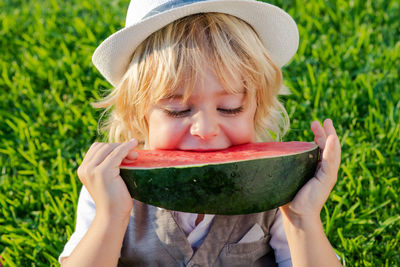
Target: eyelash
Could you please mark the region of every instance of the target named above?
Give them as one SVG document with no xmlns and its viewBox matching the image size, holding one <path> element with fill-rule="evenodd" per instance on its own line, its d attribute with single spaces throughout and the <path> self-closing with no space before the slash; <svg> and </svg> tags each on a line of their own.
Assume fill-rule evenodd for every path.
<svg viewBox="0 0 400 267">
<path fill-rule="evenodd" d="M 190 113 L 191 110 L 189 109 L 180 111 L 176 111 L 172 110 L 164 109 L 165 112 L 168 116 L 176 118 L 183 117 L 189 113 Z M 243 106 L 240 106 L 240 107 L 233 109 L 226 109 L 218 108 L 217 110 L 222 113 L 228 115 L 235 115 L 241 113 L 243 110 Z"/>
<path fill-rule="evenodd" d="M 222 109 L 218 108 L 217 110 L 221 112 L 222 113 L 230 115 L 235 115 L 241 113 L 243 110 L 243 106 L 240 106 L 240 107 L 233 109 Z"/>
<path fill-rule="evenodd" d="M 183 117 L 188 114 L 191 110 L 189 109 L 181 111 L 176 111 L 172 110 L 164 109 L 165 112 L 168 116 L 176 118 Z"/>
</svg>

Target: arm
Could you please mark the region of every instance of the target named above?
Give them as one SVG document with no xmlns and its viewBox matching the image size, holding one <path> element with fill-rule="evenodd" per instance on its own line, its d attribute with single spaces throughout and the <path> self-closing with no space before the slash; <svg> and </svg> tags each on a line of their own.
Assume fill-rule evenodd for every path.
<svg viewBox="0 0 400 267">
<path fill-rule="evenodd" d="M 133 205 L 133 202 L 125 185 L 122 179 L 119 175 L 119 167 L 123 159 L 126 157 L 133 159 L 137 157 L 136 152 L 129 152 L 136 146 L 137 142 L 134 141 L 120 144 L 112 144 L 96 143 L 91 146 L 78 170 L 78 176 L 88 190 L 96 205 L 96 215 L 87 232 L 69 257 L 62 259 L 62 266 L 117 266 L 124 235 L 129 221 L 130 211 Z"/>
<path fill-rule="evenodd" d="M 109 216 L 97 214 L 96 215 L 88 231 L 69 257 L 65 258 L 62 262 L 62 266 L 116 266 L 119 258 L 123 239 L 129 220 L 129 216 L 124 220 L 114 220 Z"/>
<path fill-rule="evenodd" d="M 320 212 L 330 193 L 337 179 L 337 174 L 340 162 L 340 156 L 341 152 L 338 138 L 331 120 L 327 119 L 324 123 L 324 128 L 317 122 L 313 122 L 311 127 L 315 135 L 315 141 L 322 151 L 322 156 L 321 161 L 314 178 L 307 182 L 296 195 L 292 202 L 280 207 L 283 217 L 283 223 L 287 237 L 293 264 L 294 267 L 305 266 L 309 267 L 316 266 L 341 266 L 324 232 L 320 218 Z"/>
<path fill-rule="evenodd" d="M 293 266 L 341 266 L 341 265 L 323 230 L 322 224 L 319 218 L 300 219 L 296 221 L 290 221 L 286 215 L 283 221 L 291 253 Z"/>
</svg>

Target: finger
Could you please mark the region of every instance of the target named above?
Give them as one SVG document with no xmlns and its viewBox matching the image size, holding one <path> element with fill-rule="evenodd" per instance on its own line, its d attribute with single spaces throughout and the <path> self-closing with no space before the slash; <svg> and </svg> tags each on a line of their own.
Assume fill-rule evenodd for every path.
<svg viewBox="0 0 400 267">
<path fill-rule="evenodd" d="M 93 143 L 85 154 L 82 162 L 86 162 L 90 160 L 93 156 L 94 155 L 95 155 L 98 150 L 102 145 L 102 143 L 98 142 L 94 142 L 96 143 Z"/>
<path fill-rule="evenodd" d="M 326 135 L 325 131 L 321 125 L 318 121 L 313 121 L 311 125 L 311 129 L 313 132 L 315 136 L 314 139 L 315 143 L 323 150 L 325 147 L 326 139 Z"/>
<path fill-rule="evenodd" d="M 331 119 L 326 119 L 323 123 L 323 124 L 325 131 L 326 136 L 333 135 L 337 136 L 337 134 L 332 121 Z"/>
<path fill-rule="evenodd" d="M 132 150 L 130 150 L 127 155 L 125 159 L 132 161 L 136 160 L 138 157 L 138 153 L 136 151 Z"/>
<path fill-rule="evenodd" d="M 125 159 L 122 160 L 121 165 L 121 166 L 124 165 L 130 165 L 136 162 L 134 161 L 136 160 L 130 160 L 125 158 Z"/>
<path fill-rule="evenodd" d="M 340 165 L 341 153 L 341 147 L 340 142 L 338 137 L 334 126 L 332 120 L 328 119 L 326 121 L 325 119 L 324 125 L 326 133 L 327 136 L 331 136 L 333 137 L 332 141 L 333 143 L 332 145 L 334 146 L 335 150 L 331 150 L 335 153 L 336 153 L 336 157 L 334 158 L 338 159 L 337 165 L 339 166 Z"/>
<path fill-rule="evenodd" d="M 128 165 L 134 163 L 138 157 L 138 153 L 135 151 L 131 151 L 133 150 L 129 151 L 127 156 L 122 160 L 121 164 L 124 165 Z"/>
<path fill-rule="evenodd" d="M 332 151 L 332 155 L 333 155 L 331 159 L 334 166 L 335 166 L 336 171 L 336 173 L 339 168 L 340 163 L 341 159 L 341 149 L 340 142 L 337 136 L 338 135 L 329 135 L 328 137 L 330 141 L 329 145 L 330 147 L 330 151 Z"/>
<path fill-rule="evenodd" d="M 339 140 L 338 140 L 337 136 L 329 135 L 326 143 L 326 147 L 322 154 L 321 165 L 315 177 L 322 182 L 329 182 L 332 186 L 336 183 L 337 175 L 340 163 L 340 156 L 341 156 Z"/>
<path fill-rule="evenodd" d="M 126 142 L 121 144 L 112 151 L 101 164 L 103 168 L 113 168 L 117 166 L 118 167 L 120 166 L 123 159 L 127 157 L 128 153 L 137 146 L 138 142 L 134 139 L 130 140 L 132 141 Z"/>
<path fill-rule="evenodd" d="M 92 172 L 104 159 L 112 150 L 112 149 L 118 145 L 118 144 L 97 143 L 93 143 L 86 154 L 82 162 L 77 171 L 78 175 L 84 185 L 85 176 L 86 177 L 87 177 L 91 176 Z"/>
<path fill-rule="evenodd" d="M 120 143 L 102 143 L 98 148 L 95 154 L 90 158 L 90 162 L 88 162 L 88 165 L 93 168 L 101 164 L 106 158 L 114 149 L 120 145 Z"/>
</svg>

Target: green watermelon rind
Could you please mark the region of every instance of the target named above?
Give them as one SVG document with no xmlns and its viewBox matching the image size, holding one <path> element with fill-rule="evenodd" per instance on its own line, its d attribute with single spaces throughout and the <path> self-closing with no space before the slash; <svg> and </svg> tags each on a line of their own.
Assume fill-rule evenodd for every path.
<svg viewBox="0 0 400 267">
<path fill-rule="evenodd" d="M 314 176 L 317 167 L 319 156 L 319 150 L 316 146 L 310 150 L 297 153 L 271 157 L 215 164 L 215 163 L 187 166 L 180 166 L 163 168 L 143 169 L 121 168 L 120 173 L 132 197 L 142 202 L 155 206 L 171 210 L 195 213 L 216 214 L 230 215 L 256 213 L 275 208 L 290 202 L 298 191 L 308 180 Z"/>
</svg>

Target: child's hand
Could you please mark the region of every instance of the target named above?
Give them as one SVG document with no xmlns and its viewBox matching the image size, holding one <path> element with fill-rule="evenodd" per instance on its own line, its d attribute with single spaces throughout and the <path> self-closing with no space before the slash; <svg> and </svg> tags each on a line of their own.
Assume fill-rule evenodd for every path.
<svg viewBox="0 0 400 267">
<path fill-rule="evenodd" d="M 311 125 L 311 128 L 315 136 L 315 142 L 321 150 L 321 160 L 319 163 L 315 176 L 302 187 L 291 202 L 281 207 L 281 209 L 286 216 L 294 223 L 308 218 L 320 219 L 320 212 L 330 193 L 337 180 L 337 175 L 340 163 L 341 151 L 339 140 L 332 122 L 329 118 L 324 121 L 323 128 L 318 121 L 314 121 Z"/>
<path fill-rule="evenodd" d="M 137 140 L 133 140 L 125 143 L 94 143 L 87 152 L 82 163 L 78 169 L 78 177 L 88 190 L 96 205 L 96 212 L 102 216 L 112 216 L 115 218 L 125 219 L 129 214 L 133 206 L 133 202 L 131 197 L 124 182 L 120 176 L 120 163 L 126 158 L 133 160 L 137 158 L 137 153 L 133 151 L 137 144 Z"/>
</svg>

